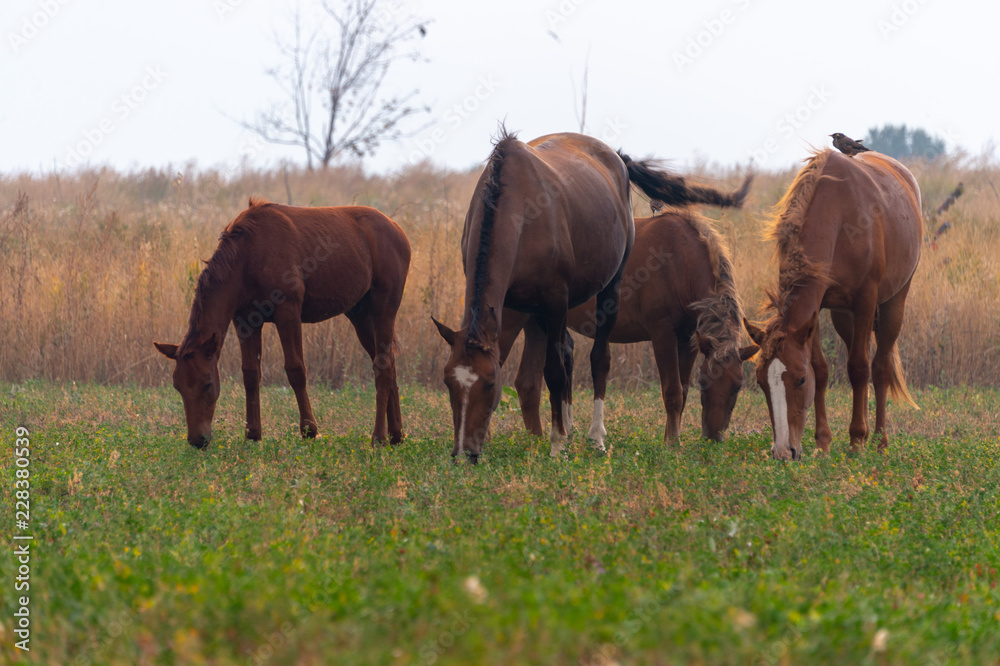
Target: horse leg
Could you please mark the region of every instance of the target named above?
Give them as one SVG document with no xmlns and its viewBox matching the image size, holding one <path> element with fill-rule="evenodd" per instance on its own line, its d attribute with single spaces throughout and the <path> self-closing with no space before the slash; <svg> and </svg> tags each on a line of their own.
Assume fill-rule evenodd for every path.
<svg viewBox="0 0 1000 666">
<path fill-rule="evenodd" d="M 888 445 L 888 438 L 885 430 L 886 422 L 886 404 L 887 392 L 895 377 L 896 372 L 894 360 L 896 353 L 896 342 L 902 327 L 905 311 L 905 301 L 910 285 L 909 281 L 901 291 L 878 308 L 876 337 L 877 347 L 872 363 L 872 375 L 876 400 L 876 411 L 875 434 L 879 439 L 878 450 L 884 450 Z M 898 380 L 903 381 L 901 376 Z"/>
<path fill-rule="evenodd" d="M 561 350 L 566 331 L 566 309 L 551 313 L 545 322 L 546 341 L 544 375 L 549 390 L 552 415 L 551 442 L 550 455 L 555 457 L 565 449 L 568 434 L 565 425 L 565 390 L 567 379 Z"/>
<path fill-rule="evenodd" d="M 588 437 L 594 441 L 594 448 L 604 451 L 604 439 L 607 433 L 604 423 L 604 403 L 607 381 L 611 366 L 610 343 L 611 333 L 617 320 L 619 306 L 620 286 L 625 263 L 624 258 L 622 265 L 609 283 L 597 295 L 595 316 L 596 328 L 593 345 L 590 356 L 594 393 L 594 407 L 593 418 Z"/>
<path fill-rule="evenodd" d="M 372 434 L 372 443 L 384 442 L 387 434 L 386 421 L 386 414 L 388 410 L 388 402 L 381 393 L 378 381 L 378 371 L 376 367 L 376 360 L 378 356 L 378 350 L 375 339 L 374 323 L 367 302 L 363 301 L 345 315 L 351 322 L 359 341 L 371 360 L 376 381 L 376 416 Z"/>
<path fill-rule="evenodd" d="M 565 335 L 564 344 L 562 348 L 563 352 L 563 362 L 567 377 L 567 381 L 565 394 L 566 412 L 566 424 L 567 433 L 570 434 L 573 429 L 573 412 L 572 397 L 574 362 L 574 356 L 575 342 L 568 328 Z"/>
<path fill-rule="evenodd" d="M 685 410 L 694 365 L 697 358 L 698 352 L 696 348 L 691 346 L 689 340 L 682 341 L 678 340 L 676 346 L 679 364 L 679 376 L 681 384 L 681 413 Z M 680 415 L 678 418 L 678 426 L 680 423 Z"/>
<path fill-rule="evenodd" d="M 848 374 L 853 388 L 853 402 L 852 419 L 849 429 L 852 452 L 857 452 L 865 443 L 869 434 L 868 419 L 868 386 L 871 375 L 871 364 L 868 347 L 874 322 L 875 312 L 875 294 L 873 289 L 869 294 L 862 294 L 858 300 L 859 304 L 853 314 L 852 342 L 848 351 Z"/>
<path fill-rule="evenodd" d="M 811 362 L 814 373 L 816 387 L 815 391 L 814 406 L 816 422 L 815 437 L 816 444 L 819 450 L 828 454 L 832 435 L 828 422 L 825 400 L 829 375 L 829 366 L 823 354 L 820 334 L 818 329 L 813 333 Z"/>
<path fill-rule="evenodd" d="M 685 393 L 679 369 L 679 352 L 676 334 L 670 326 L 663 326 L 657 330 L 653 337 L 653 346 L 654 358 L 658 368 L 662 399 L 666 413 L 666 424 L 664 434 L 664 443 L 670 445 L 679 444 L 679 433 L 681 418 L 685 400 Z"/>
<path fill-rule="evenodd" d="M 313 413 L 307 392 L 307 377 L 303 354 L 300 308 L 289 302 L 275 309 L 274 319 L 284 354 L 284 366 L 287 377 L 296 397 L 300 414 L 300 429 L 302 436 L 314 438 L 318 435 L 318 426 Z"/>
<path fill-rule="evenodd" d="M 262 434 L 260 407 L 261 357 L 262 345 L 262 331 L 261 327 L 254 327 L 248 337 L 239 336 L 242 361 L 242 372 L 244 383 L 246 399 L 246 419 L 245 438 L 251 440 L 260 441 Z"/>
<path fill-rule="evenodd" d="M 546 349 L 546 333 L 533 317 L 524 323 L 525 339 L 519 368 L 515 380 L 515 386 L 518 396 L 523 421 L 526 428 L 533 435 L 541 436 L 543 432 L 540 416 L 542 373 L 546 363 L 545 353 Z"/>
</svg>

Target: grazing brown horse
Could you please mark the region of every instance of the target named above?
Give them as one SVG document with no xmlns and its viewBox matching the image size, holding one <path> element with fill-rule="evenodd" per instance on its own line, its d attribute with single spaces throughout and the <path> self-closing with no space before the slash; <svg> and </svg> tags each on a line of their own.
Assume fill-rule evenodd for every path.
<svg viewBox="0 0 1000 666">
<path fill-rule="evenodd" d="M 610 363 L 609 337 L 617 316 L 619 286 L 634 237 L 629 181 L 636 182 L 651 197 L 676 205 L 694 201 L 713 202 L 721 195 L 713 190 L 689 186 L 680 178 L 650 168 L 648 163 L 634 161 L 591 137 L 570 133 L 546 135 L 525 144 L 503 130 L 477 185 L 465 221 L 462 244 L 466 283 L 465 308 L 461 330 L 455 331 L 435 320 L 438 330 L 452 350 L 444 372 L 452 406 L 455 436 L 452 456 L 465 452 L 473 463 L 478 460 L 493 411 L 500 400 L 500 336 L 504 306 L 531 316 L 524 332 L 533 345 L 545 348 L 544 374 L 552 405 L 551 455 L 556 455 L 564 448 L 568 433 L 567 375 L 562 350 L 568 309 L 597 296 L 595 340 L 590 359 L 594 386 L 594 420 L 602 422 L 598 433 L 603 432 L 603 402 Z M 603 450 L 603 433 L 595 441 L 596 448 Z"/>
<path fill-rule="evenodd" d="M 685 210 L 672 210 L 654 217 L 635 219 L 635 242 L 625 268 L 620 295 L 618 317 L 609 341 L 613 343 L 652 342 L 660 380 L 662 397 L 667 415 L 664 437 L 666 443 L 679 443 L 680 422 L 695 361 L 699 352 L 706 356 L 698 377 L 702 407 L 702 436 L 709 439 L 722 442 L 743 381 L 742 363 L 758 351 L 756 344 L 740 348 L 743 313 L 733 277 L 731 260 L 723 239 L 707 221 Z M 539 413 L 541 372 L 545 349 L 524 347 L 515 384 L 525 425 L 531 433 L 542 435 Z M 596 331 L 596 298 L 568 311 L 568 327 L 591 339 Z M 530 316 L 506 309 L 501 340 L 501 359 L 505 358 L 520 331 Z M 750 182 L 748 178 L 739 192 L 733 195 L 736 207 L 740 205 Z"/>
<path fill-rule="evenodd" d="M 921 253 L 922 227 L 920 191 L 911 173 L 895 160 L 876 152 L 863 152 L 851 158 L 826 150 L 814 154 L 797 176 L 779 205 L 770 235 L 776 241 L 779 264 L 778 290 L 769 297 L 772 316 L 761 328 L 745 322 L 749 335 L 762 349 L 755 376 L 766 397 L 774 433 L 772 455 L 779 459 L 800 459 L 806 412 L 810 403 L 815 402 L 817 447 L 828 453 L 831 437 L 824 403 L 829 369 L 822 353 L 818 324 L 819 309 L 828 308 L 835 328 L 848 347 L 848 372 L 853 391 L 853 415 L 849 430 L 852 451 L 863 445 L 868 436 L 868 380 L 873 379 L 876 401 L 875 435 L 880 435 L 879 450 L 887 446 L 885 419 L 887 391 L 913 405 L 905 381 L 896 344 L 903 322 L 906 296 Z M 878 348 L 870 361 L 869 345 L 873 332 Z"/>
<path fill-rule="evenodd" d="M 403 438 L 395 365 L 395 317 L 401 300 L 410 260 L 410 245 L 403 231 L 396 223 L 375 209 L 359 206 L 308 208 L 287 206 L 251 199 L 248 207 L 222 231 L 217 248 L 198 279 L 187 332 L 180 345 L 153 342 L 158 351 L 176 362 L 172 382 L 182 397 L 190 445 L 203 449 L 210 440 L 213 414 L 220 389 L 218 359 L 231 321 L 240 340 L 246 401 L 246 438 L 261 439 L 259 390 L 261 375 L 261 328 L 264 322 L 275 323 L 284 353 L 286 374 L 298 400 L 302 437 L 314 437 L 319 433 L 307 393 L 301 331 L 302 323 L 316 323 L 344 313 L 351 322 L 363 347 L 372 359 L 376 386 L 376 416 L 372 441 L 385 441 L 387 434 L 394 445 Z"/>
</svg>

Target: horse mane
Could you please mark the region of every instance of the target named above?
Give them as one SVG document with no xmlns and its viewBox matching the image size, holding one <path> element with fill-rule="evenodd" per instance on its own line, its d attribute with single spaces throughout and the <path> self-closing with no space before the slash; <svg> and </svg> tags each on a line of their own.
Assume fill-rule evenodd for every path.
<svg viewBox="0 0 1000 666">
<path fill-rule="evenodd" d="M 705 362 L 714 363 L 715 357 L 724 358 L 731 353 L 738 354 L 743 318 L 743 306 L 736 288 L 730 250 L 721 235 L 706 219 L 686 211 L 680 214 L 702 241 L 709 254 L 709 260 L 715 281 L 713 295 L 691 304 L 690 308 L 697 313 L 696 330 L 704 339 L 708 340 L 717 353 Z"/>
<path fill-rule="evenodd" d="M 809 206 L 821 181 L 832 177 L 823 173 L 832 150 L 826 149 L 812 152 L 805 165 L 798 173 L 786 193 L 776 205 L 772 217 L 765 230 L 765 238 L 776 242 L 775 251 L 779 261 L 779 278 L 777 291 L 767 290 L 765 309 L 772 312 L 763 325 L 766 335 L 765 344 L 758 358 L 759 362 L 772 358 L 779 350 L 786 336 L 781 329 L 782 320 L 787 311 L 790 298 L 796 288 L 815 281 L 830 283 L 830 278 L 828 266 L 819 265 L 806 256 L 802 248 L 801 235 Z"/>
<path fill-rule="evenodd" d="M 483 347 L 481 340 L 480 315 L 483 293 L 488 281 L 488 262 L 496 213 L 503 190 L 501 179 L 501 172 L 503 163 L 511 148 L 517 141 L 516 133 L 509 133 L 501 123 L 499 135 L 494 141 L 494 147 L 489 158 L 486 169 L 487 175 L 481 195 L 484 211 L 480 226 L 479 242 L 473 275 L 473 295 L 470 305 L 470 314 L 466 338 L 466 345 Z"/>
<path fill-rule="evenodd" d="M 204 303 L 207 295 L 230 280 L 238 264 L 240 239 L 251 236 L 257 229 L 261 210 L 274 205 L 265 199 L 250 197 L 247 209 L 243 211 L 226 226 L 220 234 L 216 248 L 211 257 L 206 261 L 197 281 L 189 322 L 188 333 L 181 345 L 182 349 L 188 342 L 193 342 L 199 331 L 199 325 L 204 314 Z"/>
</svg>

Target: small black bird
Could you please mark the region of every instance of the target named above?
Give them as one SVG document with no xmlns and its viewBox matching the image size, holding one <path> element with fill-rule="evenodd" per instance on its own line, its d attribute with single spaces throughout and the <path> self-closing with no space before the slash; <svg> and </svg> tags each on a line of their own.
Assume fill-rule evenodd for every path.
<svg viewBox="0 0 1000 666">
<path fill-rule="evenodd" d="M 862 145 L 862 140 L 856 141 L 841 133 L 835 133 L 830 135 L 833 139 L 833 145 L 839 150 L 846 155 L 851 156 L 861 152 L 868 152 L 870 149 Z"/>
</svg>

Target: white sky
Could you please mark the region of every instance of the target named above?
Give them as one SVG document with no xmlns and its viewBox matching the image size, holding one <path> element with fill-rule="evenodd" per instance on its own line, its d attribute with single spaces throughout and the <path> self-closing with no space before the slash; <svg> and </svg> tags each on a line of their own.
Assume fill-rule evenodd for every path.
<svg viewBox="0 0 1000 666">
<path fill-rule="evenodd" d="M 386 145 L 364 163 L 369 170 L 388 172 L 422 156 L 455 169 L 474 166 L 486 158 L 499 119 L 528 139 L 549 132 L 579 129 L 574 100 L 589 53 L 589 104 L 586 131 L 631 154 L 669 158 L 679 169 L 705 162 L 745 165 L 755 152 L 759 168 L 787 168 L 806 155 L 808 145 L 827 145 L 832 131 L 863 138 L 868 128 L 890 122 L 919 126 L 972 153 L 991 152 L 1000 112 L 999 3 L 929 0 L 849 0 L 825 3 L 784 0 L 643 1 L 635 0 L 507 0 L 503 3 L 448 0 L 400 0 L 403 12 L 434 20 L 420 46 L 429 64 L 403 64 L 389 84 L 400 93 L 415 85 L 432 111 L 427 128 L 415 137 Z M 286 156 L 304 162 L 301 150 L 268 146 L 260 148 L 232 118 L 249 120 L 281 96 L 263 70 L 278 60 L 272 25 L 287 31 L 288 4 L 261 0 L 175 0 L 152 3 L 121 0 L 4 0 L 0 15 L 0 172 L 52 170 L 57 163 L 77 163 L 70 152 L 82 142 L 92 148 L 85 163 L 126 168 L 167 165 L 232 168 L 245 155 L 253 165 L 267 166 Z M 131 100 L 120 99 L 145 82 L 148 88 Z"/>
</svg>

